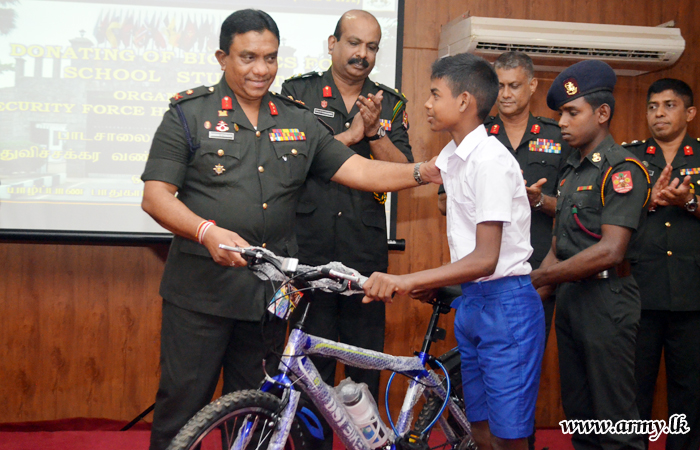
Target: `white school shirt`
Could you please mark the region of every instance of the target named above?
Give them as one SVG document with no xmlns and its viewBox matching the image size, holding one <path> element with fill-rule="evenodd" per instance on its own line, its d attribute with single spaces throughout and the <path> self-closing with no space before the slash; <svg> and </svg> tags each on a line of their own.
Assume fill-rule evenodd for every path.
<svg viewBox="0 0 700 450">
<path fill-rule="evenodd" d="M 474 251 L 476 243 L 476 227 L 478 223 L 490 221 L 503 222 L 503 233 L 498 263 L 495 272 L 489 276 L 474 281 L 487 281 L 509 276 L 527 275 L 532 271 L 528 260 L 533 250 L 530 244 L 530 207 L 521 170 L 516 160 L 504 146 L 493 136 L 488 136 L 484 126 L 480 125 L 463 139 L 459 146 L 453 141 L 443 148 L 435 163 L 440 170 L 447 197 L 447 234 L 451 257 L 453 263 Z"/>
</svg>

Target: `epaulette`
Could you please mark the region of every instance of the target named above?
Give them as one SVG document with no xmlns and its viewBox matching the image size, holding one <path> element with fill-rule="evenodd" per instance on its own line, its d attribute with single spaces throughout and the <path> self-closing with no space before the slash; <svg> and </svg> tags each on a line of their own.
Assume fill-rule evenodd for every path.
<svg viewBox="0 0 700 450">
<path fill-rule="evenodd" d="M 490 125 L 496 118 L 496 116 L 487 116 L 483 123 L 486 126 Z"/>
<path fill-rule="evenodd" d="M 304 79 L 314 77 L 321 77 L 323 74 L 323 72 L 307 72 L 309 73 L 301 74 L 297 74 L 290 77 L 285 80 L 285 82 L 300 79 Z"/>
<path fill-rule="evenodd" d="M 622 142 L 621 145 L 626 148 L 640 145 L 645 144 L 646 140 L 634 140 L 628 143 L 626 142 Z"/>
<path fill-rule="evenodd" d="M 284 96 L 275 92 L 270 92 L 274 97 L 283 101 L 288 104 L 293 105 L 301 109 L 311 112 L 311 109 L 307 107 L 304 103 L 299 100 L 294 99 L 292 96 Z M 314 115 L 314 116 L 332 135 L 334 132 L 333 128 L 318 117 Z"/>
<path fill-rule="evenodd" d="M 194 89 L 189 89 L 185 91 L 179 93 L 170 98 L 170 102 L 174 105 L 182 102 L 188 100 L 206 95 L 212 94 L 215 90 L 215 86 L 200 86 Z"/>
<path fill-rule="evenodd" d="M 282 100 L 289 104 L 291 104 L 299 108 L 307 110 L 311 110 L 305 105 L 305 103 L 300 100 L 294 99 L 291 95 L 289 96 L 285 96 L 275 92 L 270 91 L 271 94 L 277 98 Z"/>
<path fill-rule="evenodd" d="M 375 86 L 382 90 L 383 92 L 391 94 L 397 97 L 402 101 L 403 101 L 405 105 L 408 101 L 404 94 L 397 89 L 387 86 L 378 82 L 375 82 Z"/>
<path fill-rule="evenodd" d="M 543 123 L 556 126 L 558 129 L 559 127 L 559 123 L 557 120 L 542 116 L 537 116 L 536 119 Z"/>
</svg>

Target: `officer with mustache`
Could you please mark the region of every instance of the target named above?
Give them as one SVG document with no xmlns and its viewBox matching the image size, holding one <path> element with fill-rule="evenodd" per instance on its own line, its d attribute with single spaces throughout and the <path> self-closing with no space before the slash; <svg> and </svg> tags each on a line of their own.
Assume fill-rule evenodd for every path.
<svg viewBox="0 0 700 450">
<path fill-rule="evenodd" d="M 328 49 L 333 65 L 325 72 L 313 72 L 290 78 L 283 84 L 281 94 L 303 102 L 320 119 L 331 127 L 335 138 L 363 157 L 402 163 L 413 161 L 407 130 L 409 126 L 405 109 L 407 100 L 399 91 L 373 81 L 368 77 L 374 67 L 381 39 L 381 28 L 376 18 L 366 11 L 352 10 L 342 15 L 333 34 L 328 39 Z M 297 209 L 297 233 L 300 261 L 315 266 L 338 260 L 368 276 L 375 271 L 387 272 L 388 256 L 384 193 L 361 192 L 311 175 L 305 182 Z M 382 352 L 384 345 L 385 307 L 383 302 L 361 303 L 362 295 L 351 297 L 319 292 L 314 295 L 314 303 L 306 320 L 307 333 Z M 357 382 L 365 382 L 375 398 L 379 395 L 379 372 L 346 367 L 345 374 Z M 313 360 L 325 381 L 330 384 L 334 383 L 336 362 L 322 358 Z"/>
</svg>

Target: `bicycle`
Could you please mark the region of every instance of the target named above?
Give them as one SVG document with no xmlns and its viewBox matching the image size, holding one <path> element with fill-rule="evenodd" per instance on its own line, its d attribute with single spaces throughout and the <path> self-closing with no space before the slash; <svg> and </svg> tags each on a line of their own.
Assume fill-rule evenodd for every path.
<svg viewBox="0 0 700 450">
<path fill-rule="evenodd" d="M 233 449 L 303 450 L 307 438 L 323 438 L 318 418 L 307 408 L 300 404 L 301 389 L 305 392 L 346 448 L 351 450 L 394 449 L 429 450 L 428 439 L 435 423 L 442 429 L 445 441 L 433 448 L 465 450 L 476 449 L 463 405 L 459 354 L 454 349 L 437 359 L 429 354 L 431 343 L 445 338 L 446 331 L 437 327 L 439 316 L 450 311 L 450 305 L 440 301 L 432 301 L 433 311 L 421 350 L 412 357 L 395 356 L 351 346 L 304 333 L 304 322 L 311 302 L 307 303 L 301 318 L 291 331 L 279 365 L 279 373 L 271 378 L 268 374 L 260 389 L 233 392 L 219 398 L 199 411 L 180 431 L 170 444 L 169 450 L 222 448 Z M 307 354 L 325 356 L 359 368 L 393 371 L 387 390 L 397 372 L 411 379 L 396 425 L 390 422 L 392 431 L 383 445 L 372 447 L 355 424 L 332 386 L 325 384 Z M 244 249 L 220 246 L 225 249 L 239 252 L 248 262 L 249 267 L 261 278 L 282 283 L 271 304 L 286 313 L 298 293 L 316 289 L 321 289 L 348 294 L 359 293 L 366 278 L 337 262 L 317 267 L 300 265 L 296 259 L 279 257 L 265 249 L 254 247 Z M 426 400 L 412 429 L 413 409 L 422 393 Z M 445 376 L 440 377 L 432 370 L 439 368 Z M 387 394 L 386 409 L 389 415 Z"/>
</svg>

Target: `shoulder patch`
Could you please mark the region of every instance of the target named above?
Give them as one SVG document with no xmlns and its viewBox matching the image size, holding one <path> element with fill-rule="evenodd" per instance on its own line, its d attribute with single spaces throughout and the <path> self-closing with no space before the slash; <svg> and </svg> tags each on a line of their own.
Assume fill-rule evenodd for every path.
<svg viewBox="0 0 700 450">
<path fill-rule="evenodd" d="M 375 86 L 382 90 L 383 92 L 388 93 L 396 97 L 397 97 L 405 103 L 409 102 L 408 101 L 404 94 L 399 91 L 398 89 L 392 88 L 383 84 L 376 82 L 375 81 Z"/>
<path fill-rule="evenodd" d="M 215 92 L 215 86 L 208 87 L 206 86 L 200 86 L 193 89 L 189 89 L 180 93 L 176 94 L 170 98 L 170 102 L 174 105 L 188 100 L 206 95 L 209 95 Z"/>
<path fill-rule="evenodd" d="M 559 128 L 559 125 L 557 120 L 546 117 L 541 116 L 537 116 L 536 119 L 541 122 L 547 124 L 557 126 L 555 127 Z"/>
</svg>

